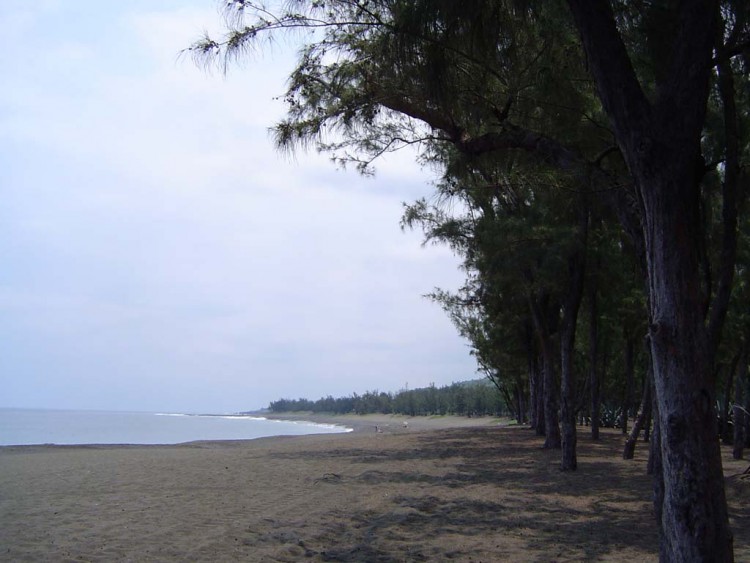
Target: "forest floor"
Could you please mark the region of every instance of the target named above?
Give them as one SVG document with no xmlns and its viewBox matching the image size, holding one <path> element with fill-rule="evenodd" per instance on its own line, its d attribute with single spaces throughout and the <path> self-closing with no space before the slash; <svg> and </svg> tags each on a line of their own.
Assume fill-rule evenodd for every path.
<svg viewBox="0 0 750 563">
<path fill-rule="evenodd" d="M 621 460 L 622 434 L 605 430 L 599 443 L 588 439 L 585 428 L 580 428 L 577 472 L 559 472 L 559 452 L 542 449 L 542 440 L 527 429 L 504 425 L 493 419 L 375 417 L 317 420 L 349 424 L 358 430 L 352 433 L 269 438 L 250 441 L 198 442 L 174 446 L 41 446 L 0 448 L 0 561 L 78 560 L 95 561 L 382 561 L 657 561 L 657 537 L 651 502 L 651 478 L 645 474 L 647 448 L 640 442 L 633 461 Z M 750 478 L 740 478 L 749 461 L 737 462 L 723 449 L 737 561 L 750 561 Z"/>
</svg>

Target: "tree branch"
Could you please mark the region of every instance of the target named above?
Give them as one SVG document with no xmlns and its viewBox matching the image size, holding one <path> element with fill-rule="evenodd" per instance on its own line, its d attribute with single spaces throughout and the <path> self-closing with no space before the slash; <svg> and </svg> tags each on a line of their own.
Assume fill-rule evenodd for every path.
<svg viewBox="0 0 750 563">
<path fill-rule="evenodd" d="M 704 124 L 711 66 L 711 59 L 715 44 L 719 11 L 719 0 L 681 0 L 677 4 L 677 32 L 672 41 L 673 49 L 669 66 L 665 77 L 658 86 L 657 113 L 662 124 L 667 124 L 682 138 L 698 138 Z"/>
<path fill-rule="evenodd" d="M 625 154 L 638 145 L 640 133 L 647 128 L 651 118 L 651 107 L 642 89 L 616 25 L 609 1 L 605 0 L 567 0 L 579 32 L 592 74 L 596 82 L 599 95 L 605 110 L 613 121 L 618 141 L 624 149 Z"/>
</svg>

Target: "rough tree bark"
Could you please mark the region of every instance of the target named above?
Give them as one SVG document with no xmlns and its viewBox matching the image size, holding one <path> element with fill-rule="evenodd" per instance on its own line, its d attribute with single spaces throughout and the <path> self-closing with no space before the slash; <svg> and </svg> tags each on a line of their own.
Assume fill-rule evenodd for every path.
<svg viewBox="0 0 750 563">
<path fill-rule="evenodd" d="M 609 2 L 568 0 L 605 110 L 612 121 L 617 139 L 641 199 L 650 293 L 650 332 L 659 422 L 661 465 L 655 480 L 661 490 L 655 497 L 655 512 L 661 524 L 660 558 L 665 561 L 733 561 L 733 539 L 729 526 L 718 438 L 710 342 L 704 319 L 705 300 L 699 275 L 700 222 L 699 217 L 699 181 L 703 169 L 700 151 L 700 137 L 705 116 L 718 16 L 718 0 L 686 0 L 672 4 L 676 32 L 671 40 L 672 47 L 653 102 L 644 94 L 616 25 Z"/>
<path fill-rule="evenodd" d="M 671 146 L 677 143 L 678 132 L 666 131 L 666 139 L 657 141 L 635 160 L 640 167 L 635 174 L 644 186 L 643 196 L 648 215 L 647 239 L 652 321 L 650 331 L 654 362 L 656 394 L 659 406 L 664 492 L 662 511 L 662 559 L 672 561 L 733 561 L 732 538 L 728 522 L 715 409 L 715 389 L 702 310 L 703 298 L 698 273 L 698 262 L 695 249 L 700 247 L 700 233 L 697 225 L 698 191 L 692 167 L 698 160 L 697 146 L 677 151 Z"/>
</svg>

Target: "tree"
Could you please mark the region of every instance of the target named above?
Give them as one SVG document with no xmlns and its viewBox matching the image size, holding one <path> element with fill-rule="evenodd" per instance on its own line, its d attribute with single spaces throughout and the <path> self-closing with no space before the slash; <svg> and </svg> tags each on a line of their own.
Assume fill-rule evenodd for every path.
<svg viewBox="0 0 750 563">
<path fill-rule="evenodd" d="M 641 213 L 647 254 L 650 295 L 650 336 L 660 420 L 663 498 L 657 500 L 657 515 L 662 521 L 662 558 L 666 560 L 732 560 L 732 536 L 729 529 L 714 406 L 715 390 L 712 378 L 713 346 L 726 305 L 717 301 L 708 330 L 704 324 L 705 293 L 700 280 L 700 183 L 703 173 L 700 139 L 705 120 L 719 12 L 718 2 L 685 1 L 673 6 L 654 6 L 652 18 L 666 25 L 660 32 L 671 37 L 671 48 L 663 48 L 652 56 L 657 88 L 650 100 L 636 73 L 609 3 L 569 1 L 602 103 L 616 130 L 616 137 L 642 203 Z"/>
<path fill-rule="evenodd" d="M 526 177 L 508 186 L 510 163 L 503 163 L 504 177 L 496 169 L 499 163 L 472 162 L 471 169 L 482 169 L 478 179 L 448 173 L 439 187 L 442 200 L 448 200 L 459 185 L 465 216 L 449 216 L 437 206 L 428 206 L 423 200 L 407 208 L 404 223 L 409 226 L 422 225 L 428 242 L 443 241 L 464 256 L 463 266 L 470 277 L 458 296 L 439 291 L 432 295 L 446 310 L 461 334 L 470 341 L 481 370 L 502 390 L 513 384 L 516 395 L 525 385 L 518 375 L 525 367 L 529 351 L 528 327 L 533 325 L 537 337 L 543 376 L 541 388 L 543 409 L 539 409 L 544 420 L 545 448 L 562 448 L 561 468 L 575 470 L 575 388 L 573 362 L 577 314 L 583 292 L 584 268 L 588 227 L 588 208 L 582 195 L 566 193 L 564 184 L 535 191 L 534 178 Z M 562 406 L 563 436 L 560 431 L 557 413 L 560 402 Z M 517 202 L 510 206 L 505 199 L 511 189 Z M 536 374 L 531 369 L 528 379 L 532 389 L 535 385 Z M 563 393 L 561 398 L 556 375 L 559 370 Z M 556 344 L 561 352 L 555 353 Z"/>
<path fill-rule="evenodd" d="M 750 33 L 745 2 L 712 0 L 602 1 L 568 0 L 566 4 L 539 1 L 359 0 L 292 1 L 289 11 L 274 16 L 244 0 L 226 2 L 235 15 L 256 9 L 254 24 L 234 28 L 225 42 L 206 40 L 194 47 L 195 53 L 235 56 L 265 32 L 304 28 L 321 31 L 303 50 L 288 91 L 289 115 L 275 130 L 281 147 L 312 142 L 367 171 L 374 157 L 407 144 L 421 144 L 425 158 L 446 165 L 444 145 L 468 157 L 512 155 L 526 167 L 570 176 L 577 185 L 606 195 L 645 270 L 648 288 L 648 322 L 660 441 L 655 506 L 661 533 L 661 557 L 665 560 L 732 560 L 732 538 L 728 523 L 716 423 L 714 366 L 731 297 L 735 270 L 742 163 L 748 152 L 738 122 L 736 77 L 746 78 Z M 719 177 L 722 226 L 714 279 L 706 251 L 707 228 L 702 206 L 708 173 Z M 711 88 L 718 90 L 717 103 L 722 109 L 720 165 L 706 163 L 707 145 L 703 137 Z M 545 319 L 545 311 L 537 310 L 536 320 Z"/>
</svg>

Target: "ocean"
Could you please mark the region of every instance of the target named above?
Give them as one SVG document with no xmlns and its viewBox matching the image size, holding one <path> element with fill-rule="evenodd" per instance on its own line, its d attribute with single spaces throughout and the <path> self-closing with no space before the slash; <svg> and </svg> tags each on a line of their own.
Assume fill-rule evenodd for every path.
<svg viewBox="0 0 750 563">
<path fill-rule="evenodd" d="M 269 420 L 258 416 L 234 415 L 201 415 L 177 413 L 159 413 L 18 409 L 0 408 L 0 446 L 49 444 L 64 445 L 89 444 L 174 444 L 200 440 L 243 440 L 274 436 L 348 432 L 348 427 L 301 422 Z"/>
</svg>

